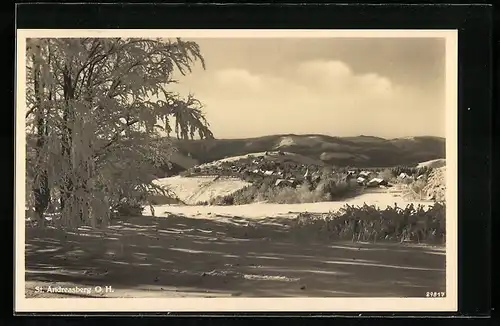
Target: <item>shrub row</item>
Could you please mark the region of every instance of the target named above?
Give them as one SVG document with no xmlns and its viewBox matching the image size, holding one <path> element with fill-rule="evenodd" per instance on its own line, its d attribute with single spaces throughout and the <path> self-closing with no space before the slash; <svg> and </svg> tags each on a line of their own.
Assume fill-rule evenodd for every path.
<svg viewBox="0 0 500 326">
<path fill-rule="evenodd" d="M 334 177 L 321 180 L 317 185 L 306 182 L 296 187 L 281 187 L 275 186 L 272 178 L 266 179 L 243 188 L 229 195 L 216 197 L 208 202 L 198 203 L 202 205 L 206 204 L 215 205 L 242 205 L 262 201 L 281 204 L 308 203 L 337 200 L 344 199 L 356 196 L 360 194 L 361 188 L 338 178 Z"/>
<path fill-rule="evenodd" d="M 366 204 L 360 207 L 346 205 L 341 209 L 334 213 L 320 214 L 302 213 L 297 216 L 293 228 L 297 231 L 307 234 L 314 234 L 334 240 L 367 241 L 397 241 L 401 242 L 406 241 L 424 243 L 445 244 L 445 217 L 446 209 L 445 204 L 435 203 L 429 208 L 419 205 L 410 204 L 403 208 L 396 206 L 383 209 Z"/>
<path fill-rule="evenodd" d="M 433 169 L 430 167 L 425 166 L 421 167 L 400 166 L 397 166 L 390 169 L 390 170 L 393 176 L 396 177 L 400 175 L 402 173 L 412 176 L 424 175 L 426 177 L 431 173 Z"/>
</svg>

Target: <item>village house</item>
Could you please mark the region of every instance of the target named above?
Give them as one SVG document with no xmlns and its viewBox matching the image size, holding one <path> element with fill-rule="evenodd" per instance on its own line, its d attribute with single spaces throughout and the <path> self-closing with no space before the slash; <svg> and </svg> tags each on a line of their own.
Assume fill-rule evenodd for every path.
<svg viewBox="0 0 500 326">
<path fill-rule="evenodd" d="M 293 187 L 295 186 L 295 182 L 291 180 L 283 179 L 279 179 L 275 181 L 275 186 L 280 187 Z"/>
<path fill-rule="evenodd" d="M 407 179 L 412 177 L 410 176 L 409 175 L 405 173 L 402 173 L 397 177 L 401 179 Z"/>
<path fill-rule="evenodd" d="M 358 177 L 356 180 L 356 183 L 357 181 L 358 185 L 362 185 L 362 186 L 366 184 L 367 180 L 367 179 L 362 177 Z"/>
<path fill-rule="evenodd" d="M 371 174 L 371 172 L 367 171 L 361 171 L 358 176 L 364 178 L 368 178 Z"/>
<path fill-rule="evenodd" d="M 374 178 L 369 181 L 368 181 L 366 185 L 369 187 L 375 187 L 384 186 L 388 186 L 388 182 L 382 178 Z"/>
</svg>

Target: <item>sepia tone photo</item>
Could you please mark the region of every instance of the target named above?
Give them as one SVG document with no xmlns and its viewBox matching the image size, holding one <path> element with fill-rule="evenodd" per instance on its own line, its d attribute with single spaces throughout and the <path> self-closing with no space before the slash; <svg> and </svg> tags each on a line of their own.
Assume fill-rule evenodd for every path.
<svg viewBox="0 0 500 326">
<path fill-rule="evenodd" d="M 18 30 L 16 134 L 16 310 L 29 311 L 309 311 L 380 311 L 457 310 L 456 124 L 457 64 L 456 31 L 304 31 L 88 30 Z"/>
</svg>

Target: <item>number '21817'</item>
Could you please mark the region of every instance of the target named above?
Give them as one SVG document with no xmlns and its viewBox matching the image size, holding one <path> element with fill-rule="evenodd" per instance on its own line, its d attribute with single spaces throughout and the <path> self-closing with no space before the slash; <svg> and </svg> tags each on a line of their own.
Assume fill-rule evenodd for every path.
<svg viewBox="0 0 500 326">
<path fill-rule="evenodd" d="M 445 292 L 426 292 L 426 297 L 445 297 Z"/>
</svg>

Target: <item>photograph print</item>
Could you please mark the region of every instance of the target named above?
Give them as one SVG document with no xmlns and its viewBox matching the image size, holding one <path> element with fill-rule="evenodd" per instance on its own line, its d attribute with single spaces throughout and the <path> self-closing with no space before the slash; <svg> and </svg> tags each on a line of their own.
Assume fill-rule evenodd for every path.
<svg viewBox="0 0 500 326">
<path fill-rule="evenodd" d="M 457 310 L 456 120 L 457 110 L 457 31 L 227 30 L 17 30 L 16 179 L 16 306 L 18 311 L 227 311 L 336 311 Z"/>
</svg>

